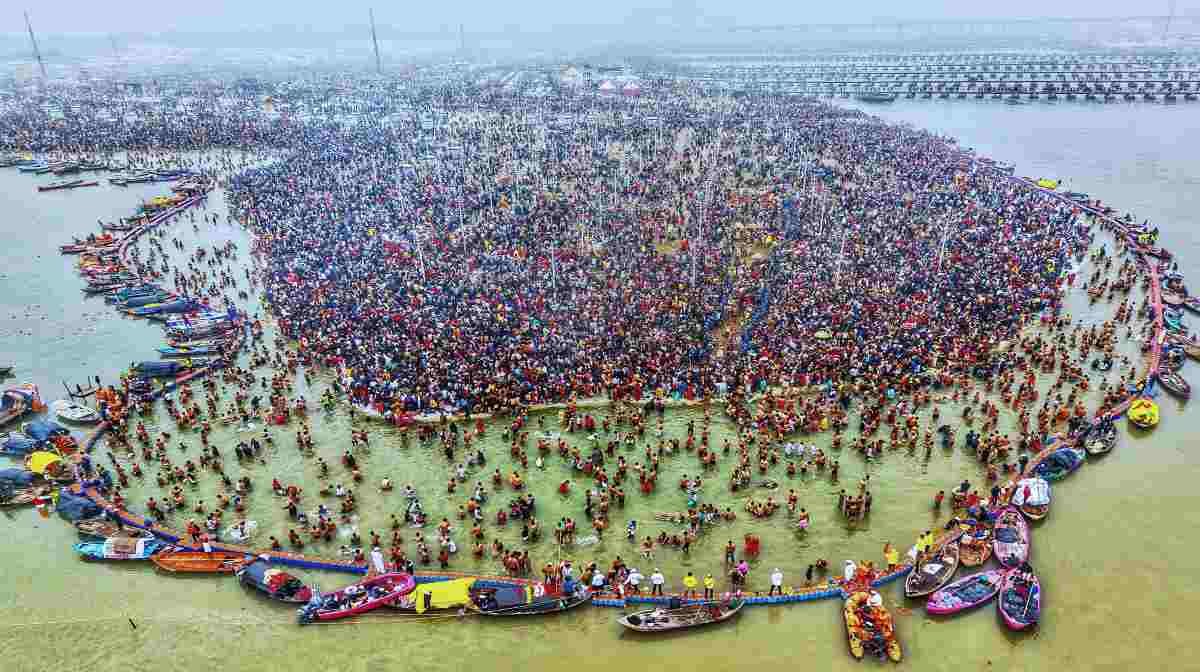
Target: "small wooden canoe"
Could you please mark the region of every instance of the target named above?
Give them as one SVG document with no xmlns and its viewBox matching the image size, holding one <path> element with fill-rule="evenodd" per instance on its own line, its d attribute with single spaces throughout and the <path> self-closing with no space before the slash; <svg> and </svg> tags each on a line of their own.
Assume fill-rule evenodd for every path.
<svg viewBox="0 0 1200 672">
<path fill-rule="evenodd" d="M 1049 481 L 1055 481 L 1063 479 L 1081 466 L 1085 460 L 1085 451 L 1067 447 L 1056 450 L 1041 460 L 1034 466 L 1031 472 Z"/>
<path fill-rule="evenodd" d="M 1000 598 L 997 604 L 1002 619 L 1010 629 L 1020 631 L 1036 624 L 1040 616 L 1041 596 L 1039 579 L 1026 564 L 1006 572 L 1000 588 Z"/>
<path fill-rule="evenodd" d="M 32 504 L 34 500 L 38 495 L 36 488 L 25 488 L 12 491 L 12 495 L 5 499 L 0 499 L 0 507 L 19 506 Z"/>
<path fill-rule="evenodd" d="M 100 518 L 95 518 L 78 521 L 74 524 L 81 534 L 105 539 L 118 537 L 139 538 L 153 538 L 153 534 L 146 530 L 130 526 L 119 526 L 114 522 Z"/>
<path fill-rule="evenodd" d="M 901 662 L 902 650 L 894 631 L 894 624 L 890 613 L 881 604 L 871 605 L 872 598 L 877 597 L 879 593 L 857 592 L 848 597 L 844 606 L 844 617 L 846 625 L 850 652 L 854 658 L 861 659 L 869 652 L 882 658 L 886 657 L 894 662 Z"/>
<path fill-rule="evenodd" d="M 154 539 L 111 538 L 104 541 L 94 543 L 90 542 L 77 544 L 73 547 L 82 558 L 88 560 L 143 560 L 148 559 L 158 552 L 167 550 L 170 546 L 164 542 Z"/>
<path fill-rule="evenodd" d="M 201 551 L 172 551 L 157 554 L 151 557 L 151 561 L 161 570 L 173 573 L 213 573 L 232 574 L 253 560 L 252 556 L 240 552 L 222 551 L 205 552 Z"/>
<path fill-rule="evenodd" d="M 1028 561 L 1030 550 L 1030 541 L 1028 525 L 1021 513 L 1015 507 L 1009 506 L 1002 510 L 994 524 L 993 541 L 993 553 L 1003 566 L 1010 567 L 1017 566 Z"/>
<path fill-rule="evenodd" d="M 1163 388 L 1178 397 L 1185 399 L 1190 398 L 1190 384 L 1178 373 L 1161 367 L 1157 374 L 1157 376 Z"/>
<path fill-rule="evenodd" d="M 1185 297 L 1171 292 L 1164 292 L 1161 297 L 1163 303 L 1170 306 L 1179 306 L 1184 304 Z"/>
<path fill-rule="evenodd" d="M 591 602 L 593 595 L 590 591 L 583 590 L 572 595 L 548 595 L 537 597 L 526 603 L 485 609 L 481 608 L 477 612 L 486 616 L 518 616 L 541 615 L 566 611 Z"/>
<path fill-rule="evenodd" d="M 961 564 L 965 567 L 976 567 L 985 563 L 990 557 L 992 553 L 991 530 L 986 527 L 981 527 L 963 535 L 960 539 L 959 555 Z"/>
<path fill-rule="evenodd" d="M 1093 432 L 1087 439 L 1084 445 L 1085 450 L 1089 456 L 1097 456 L 1105 454 L 1111 451 L 1115 446 L 1117 439 L 1117 431 L 1114 424 L 1108 430 L 1103 432 L 1097 431 Z"/>
<path fill-rule="evenodd" d="M 257 560 L 240 569 L 235 573 L 240 583 L 253 587 L 263 592 L 276 601 L 305 604 L 310 601 L 313 595 L 312 589 L 308 587 L 298 578 L 281 570 L 273 568 L 267 560 Z"/>
<path fill-rule="evenodd" d="M 101 416 L 96 410 L 66 399 L 60 399 L 51 403 L 51 409 L 55 414 L 59 418 L 66 421 L 84 424 L 91 424 L 101 421 Z"/>
<path fill-rule="evenodd" d="M 915 567 L 908 575 L 905 582 L 905 594 L 909 597 L 918 597 L 931 594 L 946 584 L 954 574 L 958 567 L 960 560 L 960 544 L 957 540 L 946 544 L 933 553 L 932 557 Z"/>
<path fill-rule="evenodd" d="M 396 573 L 386 573 L 369 578 L 332 593 L 315 595 L 298 613 L 298 620 L 301 625 L 317 622 L 332 621 L 368 612 L 388 604 L 394 603 L 413 591 L 416 585 L 414 577 L 408 574 Z"/>
<path fill-rule="evenodd" d="M 932 614 L 951 614 L 980 606 L 998 594 L 1004 576 L 1008 573 L 1004 570 L 993 570 L 966 577 L 948 585 L 932 594 L 926 604 L 926 612 Z"/>
<path fill-rule="evenodd" d="M 707 601 L 669 609 L 660 608 L 635 612 L 618 618 L 617 622 L 629 629 L 640 632 L 655 633 L 709 625 L 723 622 L 737 615 L 745 604 L 745 599 L 738 598 L 724 601 Z"/>
<path fill-rule="evenodd" d="M 1010 501 L 1012 505 L 1017 507 L 1024 516 L 1031 520 L 1040 520 L 1045 518 L 1049 511 L 1051 500 L 1051 489 L 1048 481 L 1038 476 L 1021 480 L 1014 488 Z"/>
</svg>

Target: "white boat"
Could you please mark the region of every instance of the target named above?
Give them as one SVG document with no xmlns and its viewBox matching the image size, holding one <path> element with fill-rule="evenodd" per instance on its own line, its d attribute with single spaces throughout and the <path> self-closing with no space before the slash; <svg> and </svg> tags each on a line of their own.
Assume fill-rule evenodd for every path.
<svg viewBox="0 0 1200 672">
<path fill-rule="evenodd" d="M 95 410 L 89 407 L 64 399 L 52 401 L 51 408 L 57 417 L 63 420 L 78 423 L 89 424 L 99 422 L 101 418 L 100 414 Z"/>
</svg>

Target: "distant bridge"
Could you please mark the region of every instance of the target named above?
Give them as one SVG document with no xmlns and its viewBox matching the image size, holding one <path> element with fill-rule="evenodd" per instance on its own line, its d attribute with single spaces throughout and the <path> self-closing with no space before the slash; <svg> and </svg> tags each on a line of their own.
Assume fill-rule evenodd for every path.
<svg viewBox="0 0 1200 672">
<path fill-rule="evenodd" d="M 907 19 L 883 20 L 861 23 L 768 24 L 760 24 L 729 27 L 728 32 L 826 32 L 833 33 L 856 32 L 879 32 L 911 29 L 917 31 L 937 32 L 942 29 L 970 32 L 974 30 L 994 30 L 1001 32 L 1013 27 L 1073 25 L 1077 26 L 1131 24 L 1146 24 L 1179 27 L 1187 25 L 1193 28 L 1200 24 L 1200 16 L 1186 15 L 1180 16 L 1145 15 L 1117 17 L 1060 17 L 969 19 Z"/>
</svg>

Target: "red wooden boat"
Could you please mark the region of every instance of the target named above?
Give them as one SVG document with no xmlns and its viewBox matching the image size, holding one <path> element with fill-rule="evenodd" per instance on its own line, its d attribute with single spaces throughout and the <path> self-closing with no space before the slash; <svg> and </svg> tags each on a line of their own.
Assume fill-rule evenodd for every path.
<svg viewBox="0 0 1200 672">
<path fill-rule="evenodd" d="M 298 620 L 301 625 L 317 622 L 331 621 L 365 613 L 398 600 L 414 590 L 416 583 L 413 575 L 398 573 L 388 573 L 372 577 L 332 593 L 315 595 L 306 606 L 298 611 Z"/>
</svg>

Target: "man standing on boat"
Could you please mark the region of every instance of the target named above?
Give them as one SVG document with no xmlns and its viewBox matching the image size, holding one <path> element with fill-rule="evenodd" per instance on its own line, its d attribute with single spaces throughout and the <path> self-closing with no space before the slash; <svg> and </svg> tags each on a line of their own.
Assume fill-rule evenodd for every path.
<svg viewBox="0 0 1200 672">
<path fill-rule="evenodd" d="M 769 596 L 775 595 L 777 593 L 782 596 L 782 585 L 784 576 L 781 570 L 775 567 L 770 575 L 771 585 L 769 592 Z"/>
</svg>

